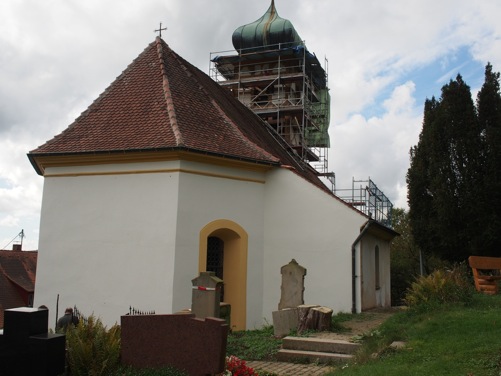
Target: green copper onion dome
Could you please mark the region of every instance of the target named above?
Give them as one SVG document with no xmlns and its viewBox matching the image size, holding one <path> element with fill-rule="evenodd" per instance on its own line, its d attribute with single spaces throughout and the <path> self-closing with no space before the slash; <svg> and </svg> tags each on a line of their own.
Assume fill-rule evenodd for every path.
<svg viewBox="0 0 501 376">
<path fill-rule="evenodd" d="M 301 43 L 301 39 L 290 21 L 282 18 L 278 14 L 275 7 L 274 0 L 272 0 L 270 7 L 264 15 L 255 22 L 238 27 L 234 32 L 232 38 L 233 45 L 236 50 L 247 49 L 260 49 L 266 46 L 279 44 L 284 44 L 288 47 L 299 45 Z"/>
</svg>

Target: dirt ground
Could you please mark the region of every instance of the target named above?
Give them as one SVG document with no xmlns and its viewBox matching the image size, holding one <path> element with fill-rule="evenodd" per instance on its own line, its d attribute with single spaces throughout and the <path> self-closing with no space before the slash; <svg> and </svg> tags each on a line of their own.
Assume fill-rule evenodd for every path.
<svg viewBox="0 0 501 376">
<path fill-rule="evenodd" d="M 375 329 L 395 313 L 402 309 L 397 307 L 393 307 L 386 309 L 376 309 L 353 315 L 353 318 L 348 321 L 342 322 L 343 327 L 347 328 L 347 331 L 343 331 L 342 333 L 319 333 L 313 336 L 334 338 L 336 339 L 351 340 L 361 335 L 369 333 Z"/>
</svg>

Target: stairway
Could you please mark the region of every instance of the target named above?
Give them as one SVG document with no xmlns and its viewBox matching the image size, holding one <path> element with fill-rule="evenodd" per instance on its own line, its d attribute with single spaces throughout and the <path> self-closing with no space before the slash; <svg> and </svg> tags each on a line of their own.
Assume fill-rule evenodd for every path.
<svg viewBox="0 0 501 376">
<path fill-rule="evenodd" d="M 277 360 L 285 362 L 300 362 L 307 361 L 311 363 L 334 363 L 345 362 L 351 359 L 359 348 L 360 344 L 349 342 L 344 340 L 324 338 L 306 337 L 294 337 L 288 336 L 283 339 L 282 347 L 277 354 Z"/>
</svg>

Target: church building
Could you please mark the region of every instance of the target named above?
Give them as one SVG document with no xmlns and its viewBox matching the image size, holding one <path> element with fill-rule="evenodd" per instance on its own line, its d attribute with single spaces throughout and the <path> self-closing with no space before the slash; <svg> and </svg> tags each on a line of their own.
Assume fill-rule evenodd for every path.
<svg viewBox="0 0 501 376">
<path fill-rule="evenodd" d="M 238 46 L 236 55 L 213 59 L 224 79 L 217 82 L 178 55 L 161 37 L 157 37 L 67 129 L 27 154 L 35 170 L 44 180 L 34 305 L 46 305 L 50 311 L 50 322 L 55 322 L 55 307 L 77 306 L 82 312 L 100 317 L 105 325 L 113 325 L 133 307 L 158 313 L 174 313 L 191 307 L 192 280 L 205 270 L 215 271 L 224 281 L 223 301 L 231 305 L 231 325 L 233 330 L 253 329 L 271 321 L 272 312 L 278 309 L 281 290 L 281 267 L 294 259 L 306 269 L 304 303 L 327 306 L 338 312 L 360 312 L 369 308 L 390 306 L 390 243 L 396 233 L 384 223 L 337 197 L 323 179 L 330 175 L 314 166 L 323 159 L 315 150 L 328 147 L 328 92 L 320 70 L 312 72 L 314 60 L 288 26 L 277 32 L 272 22 L 262 22 L 261 42 L 255 41 L 253 53 L 266 54 L 266 70 L 277 76 L 279 67 L 273 65 L 278 56 L 300 56 L 304 64 L 299 68 L 288 62 L 278 81 L 266 77 L 258 86 L 246 80 L 257 67 L 250 68 L 240 87 L 234 83 L 243 72 L 232 69 L 246 45 Z M 321 78 L 306 85 L 308 95 L 301 104 L 302 88 L 308 77 Z M 297 106 L 303 106 L 312 112 L 305 121 Z M 273 1 L 267 17 L 277 17 Z"/>
</svg>

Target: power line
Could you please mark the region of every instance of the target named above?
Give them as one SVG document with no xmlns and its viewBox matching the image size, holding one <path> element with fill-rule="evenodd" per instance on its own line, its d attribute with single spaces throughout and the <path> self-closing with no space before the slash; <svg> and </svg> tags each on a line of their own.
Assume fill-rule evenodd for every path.
<svg viewBox="0 0 501 376">
<path fill-rule="evenodd" d="M 2 248 L 3 250 L 7 250 L 6 249 L 9 245 L 15 241 L 15 239 L 19 237 L 21 240 L 21 247 L 22 245 L 24 236 L 25 238 L 24 230 L 23 228 L 20 233 L 19 233 L 9 242 L 3 247 Z"/>
</svg>

